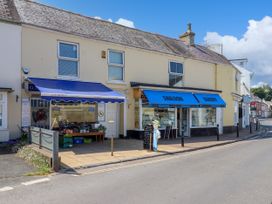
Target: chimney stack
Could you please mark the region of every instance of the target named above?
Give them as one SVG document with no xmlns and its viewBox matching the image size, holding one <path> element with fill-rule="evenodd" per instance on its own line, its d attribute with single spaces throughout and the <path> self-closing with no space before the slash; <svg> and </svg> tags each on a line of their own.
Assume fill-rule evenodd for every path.
<svg viewBox="0 0 272 204">
<path fill-rule="evenodd" d="M 191 23 L 188 23 L 187 26 L 187 31 L 179 37 L 181 41 L 183 41 L 186 45 L 190 46 L 194 45 L 194 38 L 195 34 L 196 33 L 192 32 Z"/>
</svg>

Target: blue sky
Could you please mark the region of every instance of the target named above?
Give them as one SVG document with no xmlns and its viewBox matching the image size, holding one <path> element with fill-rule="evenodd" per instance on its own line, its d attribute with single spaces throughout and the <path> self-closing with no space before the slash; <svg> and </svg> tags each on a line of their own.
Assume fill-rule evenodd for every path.
<svg viewBox="0 0 272 204">
<path fill-rule="evenodd" d="M 186 1 L 180 0 L 106 0 L 36 0 L 42 3 L 89 16 L 98 16 L 105 20 L 111 19 L 115 22 L 120 18 L 126 19 L 132 21 L 135 27 L 142 30 L 158 33 L 176 38 L 181 34 L 186 31 L 186 24 L 191 21 L 193 30 L 196 34 L 196 42 L 202 45 L 205 36 L 214 43 L 223 43 L 227 57 L 232 58 L 245 57 L 249 58 L 249 65 L 251 70 L 257 73 L 253 81 L 253 85 L 261 82 L 272 83 L 272 79 L 266 75 L 261 75 L 263 65 L 255 55 L 253 50 L 248 51 L 249 47 L 253 47 L 256 45 L 246 46 L 241 42 L 236 43 L 239 48 L 243 45 L 243 50 L 242 54 L 231 50 L 228 45 L 229 40 L 228 35 L 239 41 L 248 40 L 244 35 L 256 27 L 254 22 L 263 26 L 259 26 L 256 32 L 261 32 L 261 28 L 265 29 L 270 23 L 270 18 L 266 24 L 262 23 L 265 16 L 272 16 L 272 1 L 266 0 L 251 1 L 239 0 L 202 0 L 196 1 L 188 0 Z M 265 70 L 270 69 L 272 74 L 272 60 L 267 60 Z M 252 44 L 257 37 L 252 35 L 253 31 L 248 35 L 252 36 L 250 43 Z M 217 35 L 207 35 L 208 32 L 216 32 Z M 249 24 L 251 19 L 255 21 Z M 262 51 L 266 53 L 267 49 Z"/>
<path fill-rule="evenodd" d="M 221 34 L 229 34 L 240 38 L 246 30 L 248 20 L 252 19 L 259 20 L 267 15 L 272 16 L 272 1 L 266 0 L 251 1 L 235 0 L 224 0 L 220 1 L 216 0 L 191 1 L 171 0 L 120 0 L 39 0 L 39 2 L 90 16 L 99 16 L 105 19 L 111 18 L 114 22 L 120 18 L 128 19 L 134 22 L 136 28 L 162 34 L 173 37 L 176 37 L 186 30 L 186 25 L 189 21 L 192 23 L 194 32 L 197 34 L 196 39 L 198 43 L 202 43 L 207 31 L 215 31 Z"/>
</svg>

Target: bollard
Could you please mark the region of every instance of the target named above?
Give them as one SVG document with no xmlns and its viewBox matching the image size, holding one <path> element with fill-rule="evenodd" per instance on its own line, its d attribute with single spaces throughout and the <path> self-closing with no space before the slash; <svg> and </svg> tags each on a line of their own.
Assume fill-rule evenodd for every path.
<svg viewBox="0 0 272 204">
<path fill-rule="evenodd" d="M 256 131 L 258 131 L 258 120 L 256 118 Z"/>
<path fill-rule="evenodd" d="M 252 134 L 252 125 L 251 120 L 249 124 L 250 134 Z"/>
<path fill-rule="evenodd" d="M 114 138 L 112 134 L 111 141 L 111 156 L 115 155 L 113 154 L 114 148 Z"/>
<path fill-rule="evenodd" d="M 237 138 L 239 138 L 239 123 L 237 123 L 237 128 L 236 126 L 237 134 Z"/>
<path fill-rule="evenodd" d="M 184 129 L 182 128 L 181 142 L 181 146 L 184 147 Z"/>
<path fill-rule="evenodd" d="M 217 136 L 217 141 L 219 141 L 220 140 L 219 135 L 219 124 L 217 124 L 216 134 Z"/>
</svg>

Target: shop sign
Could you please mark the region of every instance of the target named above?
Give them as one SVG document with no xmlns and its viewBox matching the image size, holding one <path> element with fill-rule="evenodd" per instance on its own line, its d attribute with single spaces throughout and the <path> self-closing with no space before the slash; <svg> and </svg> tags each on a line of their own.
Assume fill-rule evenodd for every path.
<svg viewBox="0 0 272 204">
<path fill-rule="evenodd" d="M 98 107 L 97 105 L 98 111 L 97 109 L 98 113 L 98 121 L 100 122 L 104 122 L 105 120 L 105 104 L 101 103 L 98 103 Z"/>
<path fill-rule="evenodd" d="M 165 101 L 183 101 L 184 100 L 183 97 L 177 96 L 162 96 Z"/>
<path fill-rule="evenodd" d="M 216 98 L 210 97 L 203 97 L 203 99 L 207 102 L 216 102 L 218 100 Z"/>
<path fill-rule="evenodd" d="M 39 91 L 34 84 L 30 84 L 29 82 L 28 87 L 28 91 L 31 92 L 39 92 Z"/>
<path fill-rule="evenodd" d="M 27 98 L 23 98 L 22 101 L 22 127 L 29 127 L 31 125 L 30 110 L 30 100 Z"/>
</svg>

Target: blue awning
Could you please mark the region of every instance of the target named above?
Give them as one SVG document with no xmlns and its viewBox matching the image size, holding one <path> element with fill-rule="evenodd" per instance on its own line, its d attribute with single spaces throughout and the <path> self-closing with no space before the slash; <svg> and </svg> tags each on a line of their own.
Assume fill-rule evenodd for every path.
<svg viewBox="0 0 272 204">
<path fill-rule="evenodd" d="M 196 93 L 194 94 L 197 99 L 199 102 L 200 106 L 217 107 L 226 107 L 226 103 L 224 101 L 220 96 L 221 95 L 216 94 L 202 93 Z"/>
<path fill-rule="evenodd" d="M 192 93 L 188 92 L 179 92 L 167 91 L 147 90 L 143 90 L 144 94 L 146 97 L 148 101 L 149 105 L 154 105 L 164 107 L 188 107 L 192 107 L 200 105 Z"/>
<path fill-rule="evenodd" d="M 99 103 L 100 102 L 109 103 L 107 102 L 116 103 L 121 103 L 125 101 L 125 96 L 111 89 L 100 83 L 64 80 L 53 79 L 37 78 L 28 78 L 29 83 L 28 90 L 31 91 L 38 91 L 43 99 L 54 101 L 77 102 L 91 102 L 91 103 L 95 102 Z"/>
</svg>

